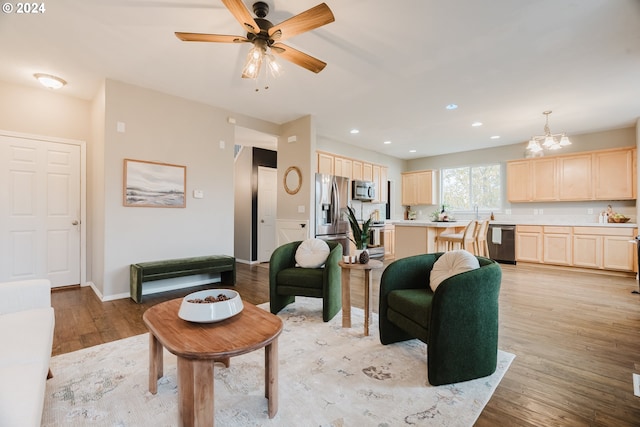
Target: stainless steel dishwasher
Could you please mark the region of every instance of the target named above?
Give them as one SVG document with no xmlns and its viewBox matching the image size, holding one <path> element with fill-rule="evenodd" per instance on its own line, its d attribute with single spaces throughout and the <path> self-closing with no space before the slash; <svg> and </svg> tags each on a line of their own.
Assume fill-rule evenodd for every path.
<svg viewBox="0 0 640 427">
<path fill-rule="evenodd" d="M 515 249 L 515 232 L 516 226 L 514 225 L 490 224 L 487 237 L 487 241 L 490 258 L 501 263 L 516 264 Z"/>
</svg>

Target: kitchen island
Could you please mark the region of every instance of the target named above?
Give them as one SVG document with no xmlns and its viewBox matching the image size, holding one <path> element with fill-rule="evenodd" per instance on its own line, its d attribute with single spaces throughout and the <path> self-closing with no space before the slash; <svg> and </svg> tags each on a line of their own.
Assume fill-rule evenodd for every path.
<svg viewBox="0 0 640 427">
<path fill-rule="evenodd" d="M 402 220 L 400 221 L 393 221 L 395 228 L 395 258 L 402 258 L 414 255 L 441 251 L 445 250 L 442 248 L 438 248 L 436 242 L 436 237 L 443 233 L 450 233 L 461 232 L 469 222 L 468 220 L 441 222 L 418 220 Z"/>
</svg>

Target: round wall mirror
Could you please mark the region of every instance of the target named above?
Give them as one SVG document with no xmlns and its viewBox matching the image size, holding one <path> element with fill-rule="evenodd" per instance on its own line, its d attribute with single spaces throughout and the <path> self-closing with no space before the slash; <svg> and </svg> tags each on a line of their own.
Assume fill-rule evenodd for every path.
<svg viewBox="0 0 640 427">
<path fill-rule="evenodd" d="M 295 166 L 292 166 L 287 169 L 285 173 L 283 182 L 285 190 L 288 194 L 296 194 L 300 190 L 302 183 L 302 177 L 301 172 L 299 168 Z"/>
</svg>

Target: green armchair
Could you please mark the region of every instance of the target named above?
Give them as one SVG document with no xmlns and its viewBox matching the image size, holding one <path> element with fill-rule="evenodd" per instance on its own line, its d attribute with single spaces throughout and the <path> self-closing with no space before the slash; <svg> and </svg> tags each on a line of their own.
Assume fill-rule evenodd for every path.
<svg viewBox="0 0 640 427">
<path fill-rule="evenodd" d="M 381 276 L 379 306 L 379 329 L 381 343 L 385 345 L 416 338 L 427 344 L 428 381 L 434 386 L 465 381 L 490 375 L 495 372 L 497 364 L 498 318 L 498 301 L 502 272 L 499 264 L 487 258 L 477 256 L 480 268 L 455 275 L 442 282 L 433 293 L 429 285 L 431 268 L 442 253 L 433 253 L 413 256 L 397 260 L 388 266 Z"/>
<path fill-rule="evenodd" d="M 270 305 L 271 313 L 276 314 L 286 306 L 295 301 L 295 296 L 317 297 L 323 299 L 323 321 L 328 323 L 341 309 L 341 269 L 338 263 L 341 259 L 343 250 L 341 244 L 336 242 L 328 242 L 330 253 L 323 268 L 318 269 L 295 267 L 295 256 L 298 246 L 303 242 L 295 241 L 280 246 L 271 254 L 269 270 Z"/>
</svg>

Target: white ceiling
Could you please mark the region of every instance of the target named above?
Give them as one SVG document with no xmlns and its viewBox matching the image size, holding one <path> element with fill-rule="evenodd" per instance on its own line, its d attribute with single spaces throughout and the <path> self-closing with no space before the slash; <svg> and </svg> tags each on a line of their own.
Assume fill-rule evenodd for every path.
<svg viewBox="0 0 640 427">
<path fill-rule="evenodd" d="M 56 0 L 43 2 L 47 11 L 36 15 L 0 14 L 0 80 L 36 87 L 34 72 L 56 74 L 69 82 L 59 93 L 92 100 L 102 79 L 109 78 L 169 93 L 280 124 L 310 114 L 315 116 L 319 135 L 406 159 L 523 142 L 544 130 L 543 110 L 553 110 L 550 120 L 551 131 L 576 134 L 633 126 L 640 115 L 640 0 L 325 0 L 335 15 L 335 22 L 289 39 L 285 43 L 329 63 L 318 75 L 284 61 L 285 75 L 269 82 L 270 89 L 255 92 L 255 83 L 240 78 L 242 65 L 250 44 L 183 43 L 174 36 L 174 31 L 245 35 L 241 27 L 219 0 Z M 275 24 L 318 4 L 320 0 L 266 0 L 272 9 L 267 18 Z M 461 106 L 453 112 L 443 108 L 451 102 Z M 355 126 L 362 132 L 354 137 L 348 131 Z M 475 120 L 485 123 L 479 128 L 470 127 Z M 244 1 L 250 10 L 254 1 Z"/>
</svg>

